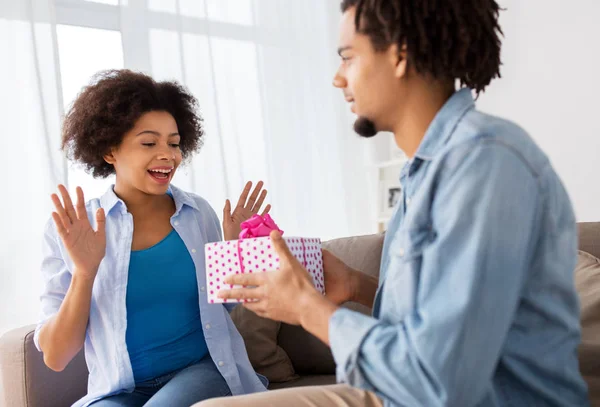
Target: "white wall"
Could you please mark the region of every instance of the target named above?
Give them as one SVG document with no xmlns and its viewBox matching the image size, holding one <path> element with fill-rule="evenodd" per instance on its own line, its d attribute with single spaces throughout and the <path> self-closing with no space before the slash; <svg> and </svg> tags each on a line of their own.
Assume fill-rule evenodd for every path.
<svg viewBox="0 0 600 407">
<path fill-rule="evenodd" d="M 500 15 L 504 34 L 502 79 L 495 81 L 486 93 L 480 97 L 478 104 L 480 109 L 515 121 L 526 129 L 547 154 L 568 189 L 579 221 L 600 221 L 600 190 L 597 186 L 600 173 L 600 35 L 600 0 L 502 0 L 501 5 L 507 9 Z"/>
<path fill-rule="evenodd" d="M 502 78 L 495 80 L 487 91 L 477 100 L 478 107 L 482 110 L 514 121 L 526 129 L 549 157 L 566 186 L 574 205 L 578 221 L 600 221 L 600 188 L 596 187 L 600 173 L 600 0 L 498 0 L 505 10 L 501 12 L 500 21 L 505 35 L 502 54 Z M 387 159 L 380 152 L 388 146 L 388 138 L 381 136 L 364 144 L 355 140 L 351 128 L 353 118 L 346 114 L 343 121 L 348 128 L 348 144 L 358 146 L 371 157 L 367 161 L 375 162 Z M 340 13 L 334 1 L 332 24 L 336 31 Z M 372 206 L 360 205 L 362 212 L 374 222 Z M 372 198 L 379 192 L 374 181 L 368 189 Z M 367 168 L 363 168 L 374 178 L 377 173 Z M 337 31 L 331 32 L 336 41 Z"/>
<path fill-rule="evenodd" d="M 379 136 L 375 139 L 365 139 L 358 136 L 353 129 L 355 117 L 344 98 L 341 90 L 333 87 L 333 78 L 339 66 L 340 60 L 337 54 L 340 20 L 342 15 L 340 11 L 340 4 L 338 0 L 325 2 L 330 31 L 327 40 L 329 60 L 329 69 L 320 73 L 325 81 L 331 83 L 330 89 L 335 103 L 336 117 L 331 117 L 332 123 L 336 124 L 336 138 L 340 149 L 335 156 L 331 150 L 326 153 L 331 157 L 337 157 L 340 161 L 340 166 L 344 168 L 343 189 L 344 197 L 347 203 L 346 212 L 350 218 L 349 222 L 353 224 L 353 235 L 377 233 L 377 212 L 376 208 L 378 191 L 377 172 L 373 163 L 387 159 L 380 145 L 385 149 L 389 144 L 385 142 L 384 137 Z M 339 208 L 332 207 L 327 202 L 323 202 L 323 210 L 329 213 L 335 212 Z"/>
</svg>

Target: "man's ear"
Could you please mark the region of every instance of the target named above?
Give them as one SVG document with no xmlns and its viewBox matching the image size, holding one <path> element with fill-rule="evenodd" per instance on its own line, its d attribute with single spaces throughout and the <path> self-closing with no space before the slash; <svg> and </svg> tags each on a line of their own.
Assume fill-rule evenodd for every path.
<svg viewBox="0 0 600 407">
<path fill-rule="evenodd" d="M 408 57 L 407 48 L 405 44 L 399 50 L 397 45 L 393 43 L 388 50 L 390 61 L 394 66 L 395 76 L 398 78 L 402 78 L 406 76 L 408 68 Z"/>
</svg>

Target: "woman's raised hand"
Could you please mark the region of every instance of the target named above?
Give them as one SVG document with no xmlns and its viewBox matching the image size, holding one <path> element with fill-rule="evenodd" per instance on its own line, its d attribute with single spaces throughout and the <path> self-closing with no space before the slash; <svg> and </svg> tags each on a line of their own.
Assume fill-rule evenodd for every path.
<svg viewBox="0 0 600 407">
<path fill-rule="evenodd" d="M 106 247 L 105 224 L 105 214 L 103 209 L 99 208 L 96 213 L 97 230 L 94 230 L 88 219 L 83 192 L 81 188 L 77 186 L 77 203 L 74 207 L 68 191 L 62 184 L 57 187 L 62 197 L 62 202 L 56 193 L 51 196 L 56 209 L 52 214 L 58 233 L 75 267 L 76 271 L 81 277 L 94 279 L 100 264 L 105 255 Z"/>
</svg>

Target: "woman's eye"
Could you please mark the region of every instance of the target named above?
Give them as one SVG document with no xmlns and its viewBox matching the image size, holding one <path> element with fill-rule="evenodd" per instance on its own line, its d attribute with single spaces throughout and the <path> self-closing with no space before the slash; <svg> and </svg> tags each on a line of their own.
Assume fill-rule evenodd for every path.
<svg viewBox="0 0 600 407">
<path fill-rule="evenodd" d="M 171 144 L 171 146 L 175 148 L 179 148 L 180 145 L 178 144 Z"/>
<path fill-rule="evenodd" d="M 155 145 L 155 143 L 142 143 L 143 146 L 151 147 Z"/>
</svg>

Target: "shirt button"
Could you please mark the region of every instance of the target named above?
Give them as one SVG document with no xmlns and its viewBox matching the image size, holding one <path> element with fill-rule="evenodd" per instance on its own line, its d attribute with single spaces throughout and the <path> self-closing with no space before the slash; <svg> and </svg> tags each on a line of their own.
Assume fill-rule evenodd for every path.
<svg viewBox="0 0 600 407">
<path fill-rule="evenodd" d="M 204 292 L 205 291 L 205 287 L 201 287 L 201 291 Z"/>
<path fill-rule="evenodd" d="M 178 220 L 177 222 L 176 220 L 174 223 L 175 226 L 178 226 L 179 224 Z"/>
<path fill-rule="evenodd" d="M 224 362 L 223 361 L 219 361 L 218 364 L 220 367 L 224 366 Z"/>
<path fill-rule="evenodd" d="M 410 205 L 411 201 L 411 198 L 407 198 L 406 201 L 407 206 Z"/>
<path fill-rule="evenodd" d="M 210 324 L 206 324 L 206 329 L 210 329 L 211 327 L 211 325 Z"/>
<path fill-rule="evenodd" d="M 191 251 L 192 253 L 196 253 L 196 249 L 192 249 Z"/>
<path fill-rule="evenodd" d="M 406 251 L 402 248 L 400 248 L 399 251 L 399 256 L 402 257 L 404 256 L 405 252 Z"/>
</svg>

